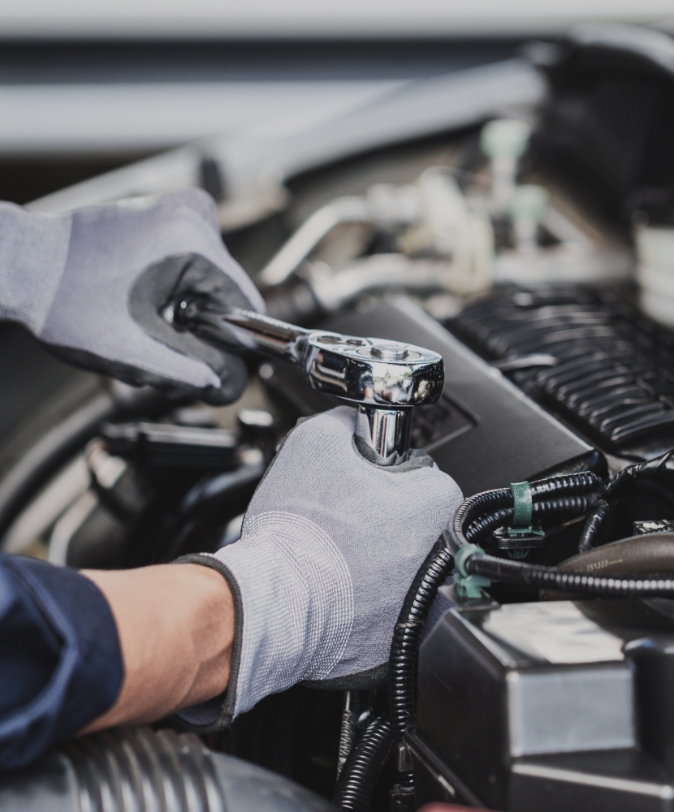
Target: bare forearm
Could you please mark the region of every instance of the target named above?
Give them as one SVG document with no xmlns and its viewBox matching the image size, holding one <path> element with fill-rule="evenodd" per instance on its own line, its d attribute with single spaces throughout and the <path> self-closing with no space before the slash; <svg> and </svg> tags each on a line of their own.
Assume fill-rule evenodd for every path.
<svg viewBox="0 0 674 812">
<path fill-rule="evenodd" d="M 86 571 L 82 573 L 97 585 L 108 601 L 117 625 L 124 663 L 125 675 L 120 695 L 112 708 L 86 728 L 86 732 L 120 724 L 150 722 L 176 710 L 202 702 L 221 693 L 227 686 L 230 671 L 234 624 L 234 605 L 229 587 L 220 574 L 208 568 L 193 564 L 155 566 L 118 572 Z"/>
</svg>

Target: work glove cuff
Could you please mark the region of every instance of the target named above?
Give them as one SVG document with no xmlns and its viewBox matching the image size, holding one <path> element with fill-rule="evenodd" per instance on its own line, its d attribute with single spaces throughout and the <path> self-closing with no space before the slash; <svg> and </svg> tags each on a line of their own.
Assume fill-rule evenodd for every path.
<svg viewBox="0 0 674 812">
<path fill-rule="evenodd" d="M 224 703 L 211 707 L 210 720 L 220 726 L 252 707 L 266 695 L 280 692 L 301 681 L 319 681 L 327 677 L 343 655 L 352 630 L 354 614 L 353 587 L 348 567 L 342 554 L 327 534 L 314 523 L 299 515 L 278 511 L 272 511 L 247 518 L 242 539 L 212 555 L 189 556 L 180 560 L 204 564 L 220 571 L 229 583 L 235 602 L 236 626 L 230 679 Z M 204 705 L 180 714 L 186 721 L 203 724 L 208 716 Z"/>
</svg>

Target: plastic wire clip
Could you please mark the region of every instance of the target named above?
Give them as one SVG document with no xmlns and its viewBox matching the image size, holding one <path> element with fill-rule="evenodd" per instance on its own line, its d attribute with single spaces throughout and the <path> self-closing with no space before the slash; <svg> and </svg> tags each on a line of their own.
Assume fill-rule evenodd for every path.
<svg viewBox="0 0 674 812">
<path fill-rule="evenodd" d="M 484 549 L 474 544 L 467 544 L 459 547 L 455 555 L 455 564 L 457 571 L 454 581 L 454 584 L 458 597 L 464 599 L 478 599 L 482 598 L 482 594 L 481 589 L 491 586 L 491 580 L 487 577 L 471 574 L 466 571 L 465 566 L 467 559 L 475 555 L 485 555 Z"/>
<path fill-rule="evenodd" d="M 513 495 L 513 518 L 511 526 L 506 528 L 500 528 L 494 532 L 493 536 L 499 548 L 511 551 L 514 556 L 517 550 L 526 555 L 526 549 L 540 547 L 545 536 L 545 531 L 534 529 L 532 524 L 533 506 L 531 487 L 527 481 L 509 484 Z"/>
</svg>

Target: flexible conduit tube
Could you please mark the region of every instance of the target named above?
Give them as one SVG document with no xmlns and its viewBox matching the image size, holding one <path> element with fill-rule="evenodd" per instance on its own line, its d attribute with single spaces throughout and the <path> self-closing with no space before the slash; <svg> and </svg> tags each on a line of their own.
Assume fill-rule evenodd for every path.
<svg viewBox="0 0 674 812">
<path fill-rule="evenodd" d="M 422 564 L 405 598 L 394 632 L 389 663 L 388 685 L 389 691 L 389 706 L 394 744 L 396 748 L 403 744 L 406 730 L 414 721 L 416 710 L 416 676 L 419 642 L 423 628 L 438 590 L 453 570 L 453 558 L 444 539 L 440 538 Z M 398 769 L 398 786 L 401 792 L 412 795 L 414 791 L 414 775 L 410 769 Z"/>
<path fill-rule="evenodd" d="M 579 540 L 578 549 L 581 553 L 591 550 L 598 533 L 609 511 L 609 504 L 603 499 L 599 499 L 590 513 L 585 524 Z"/>
<path fill-rule="evenodd" d="M 340 809 L 352 812 L 368 812 L 372 794 L 376 780 L 390 753 L 392 744 L 391 724 L 387 716 L 380 716 L 369 724 L 357 746 L 353 749 L 346 760 L 336 787 L 333 803 Z"/>
<path fill-rule="evenodd" d="M 621 597 L 674 597 L 674 577 L 666 578 L 653 578 L 642 576 L 598 577 L 579 572 L 565 572 L 555 568 L 504 560 L 485 555 L 472 555 L 465 560 L 465 568 L 468 573 L 482 576 L 505 583 L 543 589 L 548 589 L 590 597 L 616 598 Z"/>
<path fill-rule="evenodd" d="M 454 559 L 445 539 L 441 536 L 421 566 L 407 594 L 394 631 L 389 664 L 389 703 L 394 749 L 400 749 L 404 744 L 405 733 L 414 723 L 416 712 L 416 676 L 419 642 L 425 623 L 438 590 L 450 574 L 454 565 Z M 534 515 L 547 518 L 566 515 L 570 509 L 584 510 L 602 481 L 590 471 L 578 474 L 559 477 L 532 483 L 532 496 L 542 501 L 534 504 Z M 478 537 L 513 518 L 513 498 L 511 489 L 500 489 L 479 494 L 463 504 L 459 510 L 463 522 L 470 524 L 472 538 Z M 398 782 L 394 791 L 413 800 L 415 786 L 414 775 L 409 765 L 399 761 Z M 490 513 L 498 518 L 484 522 L 483 514 Z"/>
</svg>

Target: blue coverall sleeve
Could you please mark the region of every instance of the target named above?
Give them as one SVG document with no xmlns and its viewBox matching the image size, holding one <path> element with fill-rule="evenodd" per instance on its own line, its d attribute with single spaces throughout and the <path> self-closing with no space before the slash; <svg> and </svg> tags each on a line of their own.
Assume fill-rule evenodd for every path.
<svg viewBox="0 0 674 812">
<path fill-rule="evenodd" d="M 110 708 L 118 696 L 123 678 L 123 662 L 115 621 L 105 598 L 93 583 L 73 569 L 58 567 L 33 559 L 0 554 L 0 769 L 18 768 L 30 762 L 52 746 L 62 741 Z"/>
</svg>

